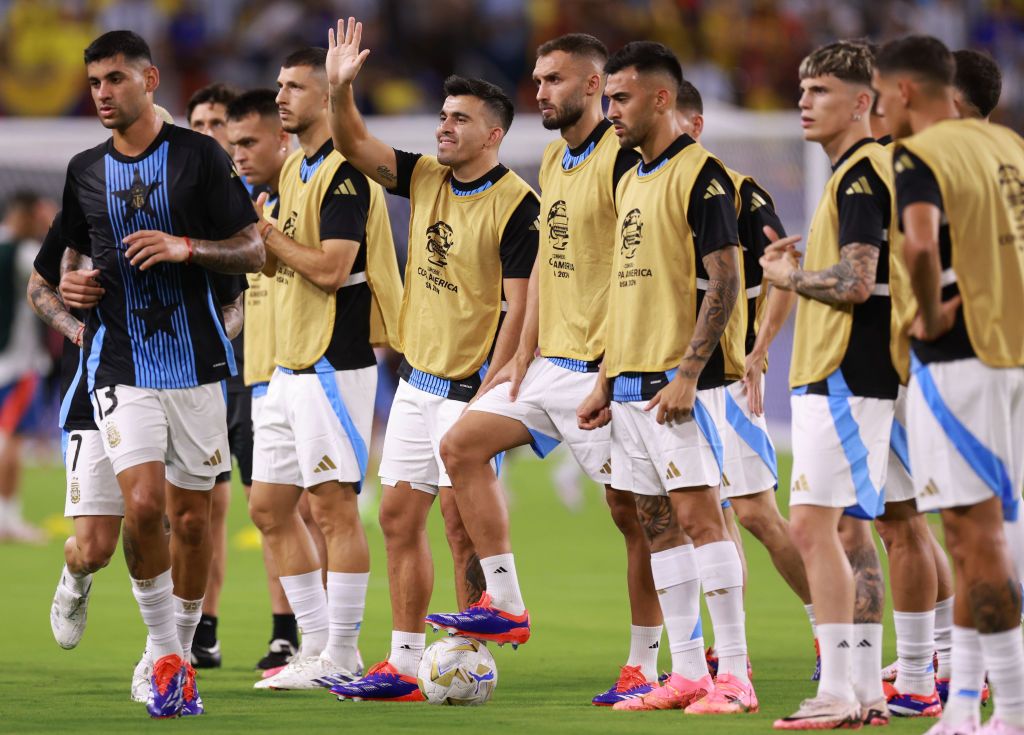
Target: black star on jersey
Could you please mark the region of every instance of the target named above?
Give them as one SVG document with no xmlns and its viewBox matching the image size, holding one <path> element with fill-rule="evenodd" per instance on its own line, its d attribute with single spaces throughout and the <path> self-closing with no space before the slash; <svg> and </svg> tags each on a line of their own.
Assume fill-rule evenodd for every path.
<svg viewBox="0 0 1024 735">
<path fill-rule="evenodd" d="M 155 216 L 155 211 L 149 207 L 149 197 L 161 184 L 158 178 L 148 184 L 143 182 L 138 168 L 136 167 L 131 187 L 124 190 L 110 192 L 126 203 L 126 214 L 125 221 L 130 224 L 136 214 L 141 211 L 151 216 Z"/>
<path fill-rule="evenodd" d="M 174 338 L 178 337 L 172 321 L 174 312 L 178 308 L 178 304 L 172 304 L 166 305 L 162 304 L 158 296 L 153 296 L 149 307 L 132 309 L 132 313 L 145 323 L 146 329 L 143 339 L 148 340 L 158 332 L 162 331 Z"/>
</svg>

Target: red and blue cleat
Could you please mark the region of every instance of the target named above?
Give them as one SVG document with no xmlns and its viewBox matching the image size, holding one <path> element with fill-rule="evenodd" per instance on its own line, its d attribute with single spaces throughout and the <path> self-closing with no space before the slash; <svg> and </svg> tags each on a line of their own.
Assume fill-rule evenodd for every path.
<svg viewBox="0 0 1024 735">
<path fill-rule="evenodd" d="M 529 640 L 531 632 L 528 610 L 519 615 L 514 615 L 493 606 L 491 596 L 485 591 L 478 601 L 462 612 L 447 614 L 433 614 L 426 616 L 425 620 L 435 632 L 443 630 L 452 635 L 456 635 L 478 640 L 495 642 L 500 646 L 511 642 L 513 649 Z"/>
<path fill-rule="evenodd" d="M 950 678 L 942 679 L 936 678 L 936 687 L 937 693 L 942 704 L 945 705 L 949 697 Z M 991 696 L 990 688 L 987 681 L 985 681 L 979 694 L 980 698 L 980 702 L 982 706 L 987 706 Z"/>
<path fill-rule="evenodd" d="M 199 694 L 196 684 L 196 671 L 190 663 L 186 663 L 183 672 L 184 681 L 182 691 L 182 705 L 180 713 L 181 717 L 203 715 L 205 711 L 202 698 Z"/>
<path fill-rule="evenodd" d="M 401 674 L 386 660 L 376 664 L 370 668 L 365 676 L 350 682 L 340 683 L 330 688 L 330 692 L 336 695 L 339 701 L 347 700 L 362 701 L 419 702 L 425 701 L 425 697 L 419 688 L 416 677 Z"/>
<path fill-rule="evenodd" d="M 148 699 L 146 704 L 148 712 L 152 718 L 175 718 L 180 716 L 183 702 L 185 671 L 184 663 L 181 657 L 175 654 L 170 654 L 162 657 L 155 662 L 150 681 L 150 690 Z"/>
<path fill-rule="evenodd" d="M 719 659 L 714 646 L 709 646 L 705 652 L 705 659 L 709 672 L 713 679 L 717 679 L 719 664 Z M 747 675 L 749 679 L 753 679 L 753 674 L 752 665 L 748 655 L 747 660 Z"/>
<path fill-rule="evenodd" d="M 647 680 L 640 666 L 632 666 L 626 665 L 621 668 L 619 677 L 616 683 L 606 691 L 595 696 L 592 700 L 592 704 L 596 706 L 610 707 L 621 701 L 638 698 L 651 692 L 658 684 Z"/>
<path fill-rule="evenodd" d="M 897 690 L 894 685 L 888 682 L 883 682 L 883 688 L 889 710 L 893 715 L 901 717 L 939 717 L 942 712 L 942 703 L 936 690 L 927 695 L 907 693 L 902 693 Z"/>
</svg>

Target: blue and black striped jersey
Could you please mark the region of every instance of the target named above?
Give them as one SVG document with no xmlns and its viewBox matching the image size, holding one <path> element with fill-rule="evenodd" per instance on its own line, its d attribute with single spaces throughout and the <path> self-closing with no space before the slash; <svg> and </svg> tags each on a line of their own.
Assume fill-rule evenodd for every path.
<svg viewBox="0 0 1024 735">
<path fill-rule="evenodd" d="M 247 285 L 244 277 L 217 274 L 195 265 L 162 263 L 142 272 L 126 259 L 124 238 L 138 230 L 154 230 L 195 239 L 225 240 L 257 220 L 250 199 L 228 156 L 212 138 L 168 124 L 140 156 L 128 157 L 118 153 L 111 140 L 76 156 L 69 164 L 63 202 L 62 239 L 91 257 L 106 295 L 86 320 L 83 370 L 89 391 L 116 384 L 162 389 L 185 388 L 222 380 L 236 373 L 233 351 L 225 332 L 220 307 L 226 301 L 235 299 Z"/>
</svg>

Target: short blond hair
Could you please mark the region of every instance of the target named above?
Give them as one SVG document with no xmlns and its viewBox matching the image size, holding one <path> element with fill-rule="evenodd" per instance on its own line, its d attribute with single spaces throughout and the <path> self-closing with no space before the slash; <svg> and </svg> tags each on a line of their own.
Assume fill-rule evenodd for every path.
<svg viewBox="0 0 1024 735">
<path fill-rule="evenodd" d="M 801 61 L 799 75 L 801 79 L 831 75 L 847 82 L 870 86 L 874 67 L 874 54 L 872 48 L 866 43 L 862 41 L 841 40 L 817 48 Z"/>
</svg>

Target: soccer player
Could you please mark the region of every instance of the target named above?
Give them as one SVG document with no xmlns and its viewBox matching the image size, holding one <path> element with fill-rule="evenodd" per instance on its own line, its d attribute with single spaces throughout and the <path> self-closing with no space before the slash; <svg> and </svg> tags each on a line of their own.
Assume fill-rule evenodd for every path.
<svg viewBox="0 0 1024 735">
<path fill-rule="evenodd" d="M 85 375 L 97 423 L 125 502 L 124 549 L 133 589 L 149 634 L 148 649 L 154 661 L 148 712 L 155 718 L 203 712 L 188 654 L 201 611 L 209 564 L 210 489 L 228 462 L 225 405 L 220 382 L 234 371 L 234 359 L 212 284 L 223 280 L 232 302 L 245 287 L 239 274 L 262 267 L 264 254 L 249 199 L 224 151 L 212 139 L 162 122 L 155 114 L 151 96 L 160 82 L 146 41 L 130 31 L 111 31 L 91 42 L 84 55 L 92 95 L 102 124 L 114 133 L 109 141 L 75 156 L 67 168 L 61 233 L 67 244 L 90 256 L 105 294 L 87 318 L 84 341 Z M 164 510 L 170 519 L 171 543 L 164 532 Z"/>
<path fill-rule="evenodd" d="M 32 272 L 32 263 L 54 214 L 53 203 L 28 190 L 14 193 L 5 204 L 3 220 L 0 224 L 0 541 L 42 543 L 46 537 L 42 530 L 24 520 L 18 495 L 21 470 L 22 435 L 32 430 L 37 411 L 40 377 L 48 370 L 49 362 L 40 333 L 28 307 L 21 298 Z"/>
<path fill-rule="evenodd" d="M 371 342 L 371 313 L 383 303 L 386 315 L 397 309 L 400 279 L 383 191 L 334 150 L 327 118 L 328 87 L 325 69 L 326 49 L 309 47 L 291 53 L 281 64 L 277 102 L 283 130 L 297 136 L 300 149 L 288 157 L 279 175 L 278 226 L 261 217 L 260 227 L 269 253 L 264 275 L 276 278 L 272 290 L 275 327 L 273 331 L 275 369 L 257 417 L 253 489 L 249 500 L 252 519 L 265 537 L 303 637 L 297 656 L 278 674 L 255 683 L 257 689 L 310 689 L 356 678 L 363 673 L 358 644 L 369 574 L 369 553 L 357 506 L 357 494 L 365 478 L 377 377 L 376 361 Z M 327 541 L 327 589 L 324 593 L 321 561 L 296 507 L 306 492 L 314 519 Z"/>
<path fill-rule="evenodd" d="M 586 429 L 612 423 L 612 486 L 660 500 L 638 505 L 645 528 L 651 529 L 651 565 L 672 653 L 672 672 L 664 684 L 641 698 L 615 704 L 615 709 L 684 709 L 692 715 L 757 712 L 758 702 L 748 675 L 740 557 L 726 527 L 719 498 L 722 475 L 722 442 L 714 425 L 724 417 L 725 360 L 743 364 L 742 343 L 721 343 L 731 313 L 738 300 L 740 277 L 735 189 L 723 166 L 678 126 L 675 101 L 683 78 L 678 59 L 663 45 L 646 41 L 629 43 L 606 62 L 608 113 L 622 148 L 639 148 L 643 162 L 622 178 L 616 193 L 616 246 L 609 300 L 605 358 L 592 391 L 576 411 L 580 427 Z M 717 684 L 709 676 L 698 628 L 702 585 L 711 616 L 720 659 Z M 659 314 L 657 329 L 651 330 L 651 314 Z"/>
<path fill-rule="evenodd" d="M 282 127 L 274 89 L 255 89 L 240 94 L 227 104 L 227 141 L 233 152 L 233 160 L 241 176 L 255 188 L 270 189 L 263 216 L 269 221 L 276 222 L 280 171 L 291 149 L 290 136 Z M 248 287 L 245 293 L 245 314 L 249 328 L 243 332 L 244 365 L 242 370 L 244 383 L 251 400 L 251 427 L 266 396 L 267 389 L 274 367 L 273 301 L 270 292 L 274 279 L 259 273 L 247 275 Z M 257 668 L 266 671 L 283 667 L 298 649 L 298 630 L 295 618 L 283 589 L 268 545 L 261 534 L 262 549 L 270 596 L 273 626 L 267 654 L 257 663 Z M 300 502 L 300 513 L 316 545 L 322 564 L 326 558 L 323 536 L 309 514 L 308 501 L 305 494 Z M 248 498 L 252 487 L 243 485 Z"/>
<path fill-rule="evenodd" d="M 890 355 L 890 288 L 888 231 L 892 217 L 892 196 L 886 149 L 872 140 L 870 130 L 872 53 L 863 43 L 840 41 L 816 49 L 800 63 L 800 107 L 805 140 L 820 143 L 834 168 L 813 219 L 803 268 L 792 247 L 799 237 L 784 238 L 770 246 L 761 261 L 766 279 L 774 286 L 799 294 L 790 377 L 794 460 L 792 473 L 790 529 L 805 566 L 816 614 L 821 667 L 817 697 L 805 700 L 794 715 L 774 722 L 779 729 L 811 729 L 886 724 L 889 714 L 880 678 L 884 587 L 869 521 L 881 512 L 890 435 L 899 380 Z"/>
<path fill-rule="evenodd" d="M 986 669 L 995 697 L 995 712 L 983 730 L 993 733 L 1024 733 L 1024 643 L 1020 631 L 1020 587 L 1007 546 L 1003 521 L 1017 518 L 1024 471 L 1024 342 L 1019 315 L 1024 305 L 1024 256 L 1021 202 L 1024 140 L 1007 128 L 975 119 L 957 120 L 954 58 L 940 41 L 931 37 L 911 36 L 885 45 L 879 54 L 874 84 L 879 94 L 879 106 L 897 143 L 893 154 L 899 222 L 904 234 L 903 250 L 918 310 L 911 327 L 912 363 L 907 406 L 909 453 L 919 511 L 940 510 L 955 571 L 952 677 L 945 712 L 932 733 L 969 733 L 978 730 L 980 695 Z"/>
<path fill-rule="evenodd" d="M 718 428 L 723 437 L 724 455 L 722 499 L 729 501 L 739 522 L 765 546 L 777 570 L 803 604 L 814 631 L 814 613 L 802 560 L 790 537 L 788 522 L 780 514 L 773 495 L 778 482 L 777 459 L 764 417 L 763 402 L 764 378 L 769 346 L 791 312 L 795 301 L 795 293 L 765 285 L 759 260 L 769 242 L 763 228 L 770 227 L 777 233 L 784 233 L 771 196 L 754 179 L 731 169 L 727 170 L 739 194 L 738 225 L 742 255 L 744 292 L 730 323 L 740 317 L 744 334 L 744 352 L 743 379 L 727 385 L 725 423 Z M 698 142 L 704 127 L 703 104 L 699 89 L 684 79 L 677 98 L 677 115 L 680 128 Z"/>
<path fill-rule="evenodd" d="M 956 68 L 954 83 L 955 91 L 954 102 L 960 117 L 966 119 L 979 119 L 988 121 L 1001 96 L 1002 76 L 998 65 L 992 57 L 985 53 L 969 49 L 962 49 L 953 52 Z"/>
<path fill-rule="evenodd" d="M 212 553 L 209 578 L 204 598 L 203 610 L 191 652 L 191 664 L 197 668 L 216 668 L 221 666 L 221 653 L 217 633 L 219 599 L 225 576 L 227 548 L 227 515 L 231 492 L 231 466 L 219 475 L 213 490 L 211 519 Z M 253 440 L 250 410 L 250 394 L 240 375 L 244 365 L 243 339 L 237 337 L 232 343 L 239 374 L 230 377 L 227 381 L 228 436 L 230 452 L 238 461 L 242 484 L 248 493 L 251 482 Z M 231 156 L 233 151 L 227 136 L 227 106 L 237 95 L 237 91 L 221 83 L 215 83 L 195 91 L 186 105 L 186 115 L 189 127 L 194 131 L 210 136 Z"/>
<path fill-rule="evenodd" d="M 353 83 L 370 50 L 359 48 L 363 27 L 352 18 L 338 23 L 338 38 L 331 30 L 328 69 L 331 84 L 332 130 L 336 147 L 358 168 L 394 193 L 411 199 L 410 242 L 400 322 L 400 338 L 405 356 L 387 427 L 380 470 L 383 491 L 379 513 L 387 551 L 393 622 L 391 650 L 387 660 L 374 666 L 363 680 L 331 689 L 341 697 L 422 702 L 415 676 L 425 643 L 423 625 L 433 585 L 433 570 L 426 532 L 426 519 L 438 492 L 456 567 L 457 598 L 461 610 L 470 602 L 464 575 L 469 563 L 477 563 L 452 496 L 453 488 L 439 451 L 442 438 L 479 390 L 484 376 L 498 370 L 514 355 L 524 318 L 527 287 L 537 250 L 538 200 L 526 182 L 499 162 L 499 149 L 514 115 L 512 102 L 498 87 L 482 80 L 451 76 L 444 84 L 445 99 L 436 131 L 437 157 L 398 151 L 370 135 L 354 103 Z M 504 591 L 518 593 L 512 559 L 481 553 L 480 561 L 490 594 L 482 594 L 460 617 L 476 619 L 498 613 L 491 600 L 506 612 L 495 627 L 473 635 L 520 644 L 529 636 L 529 618 L 520 598 L 510 599 Z M 499 493 L 487 511 L 491 516 L 508 517 L 504 499 Z M 496 575 L 508 581 L 499 593 L 489 581 Z M 467 488 L 454 488 L 456 498 Z M 503 299 L 508 305 L 502 321 Z"/>
<path fill-rule="evenodd" d="M 581 468 L 591 479 L 604 485 L 606 502 L 626 544 L 628 586 L 632 618 L 629 656 L 614 686 L 593 698 L 594 705 L 605 706 L 649 692 L 656 684 L 658 655 L 662 628 L 661 613 L 650 569 L 650 549 L 639 521 L 633 493 L 611 488 L 609 426 L 588 433 L 577 426 L 575 411 L 592 386 L 603 352 L 615 223 L 614 188 L 623 175 L 640 162 L 637 152 L 619 146 L 611 123 L 605 118 L 601 106 L 607 50 L 599 40 L 586 34 L 569 34 L 540 45 L 533 76 L 544 127 L 561 132 L 561 139 L 550 143 L 544 152 L 540 176 L 542 221 L 539 253 L 531 279 L 527 316 L 517 351 L 484 393 L 449 431 L 442 444 L 442 457 L 457 488 L 498 482 L 489 461 L 498 453 L 529 444 L 542 458 L 564 440 Z M 539 345 L 541 359 L 534 359 Z"/>
</svg>

